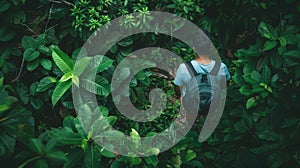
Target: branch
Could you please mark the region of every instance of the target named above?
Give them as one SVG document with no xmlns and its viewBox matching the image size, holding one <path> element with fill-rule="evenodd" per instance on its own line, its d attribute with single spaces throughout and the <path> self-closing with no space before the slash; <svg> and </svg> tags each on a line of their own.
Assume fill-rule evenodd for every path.
<svg viewBox="0 0 300 168">
<path fill-rule="evenodd" d="M 38 34 L 30 28 L 27 24 L 21 23 L 20 24 L 24 26 L 31 32 L 35 35 L 38 36 Z"/>
<path fill-rule="evenodd" d="M 75 5 L 65 0 L 50 0 L 50 2 L 57 3 L 61 4 L 62 3 L 66 4 L 70 6 L 74 6 Z"/>
<path fill-rule="evenodd" d="M 11 83 L 13 83 L 19 79 L 21 75 L 24 64 L 24 58 L 23 58 L 21 63 L 19 72 L 16 78 L 11 81 Z"/>
<path fill-rule="evenodd" d="M 48 25 L 51 15 L 54 4 L 52 4 L 50 8 L 48 16 L 47 21 L 45 25 L 44 33 L 45 33 L 48 27 Z"/>
</svg>

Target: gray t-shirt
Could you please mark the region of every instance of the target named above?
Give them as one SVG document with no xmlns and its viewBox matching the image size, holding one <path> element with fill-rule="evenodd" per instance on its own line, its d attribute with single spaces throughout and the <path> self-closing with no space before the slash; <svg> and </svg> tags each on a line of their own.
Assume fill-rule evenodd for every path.
<svg viewBox="0 0 300 168">
<path fill-rule="evenodd" d="M 191 76 L 185 64 L 180 64 L 177 70 L 176 76 L 174 82 L 175 85 L 182 86 L 182 98 L 185 94 L 185 89 L 186 91 L 185 85 L 191 80 Z M 194 60 L 191 61 L 191 62 L 193 66 L 197 73 L 205 73 L 210 72 L 213 68 L 216 62 L 212 60 L 209 64 L 202 64 Z M 217 75 L 219 77 L 225 76 L 227 82 L 230 78 L 230 75 L 228 71 L 227 66 L 223 63 L 221 63 L 220 69 Z"/>
</svg>

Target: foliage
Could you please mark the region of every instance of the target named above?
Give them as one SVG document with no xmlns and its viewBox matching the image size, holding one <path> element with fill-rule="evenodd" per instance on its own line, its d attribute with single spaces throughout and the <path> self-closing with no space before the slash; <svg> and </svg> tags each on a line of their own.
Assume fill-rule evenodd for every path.
<svg viewBox="0 0 300 168">
<path fill-rule="evenodd" d="M 300 44 L 299 21 L 300 3 L 295 0 L 274 1 L 236 0 L 225 1 L 221 0 L 208 1 L 204 0 L 151 1 L 141 0 L 105 0 L 101 1 L 85 0 L 66 1 L 38 0 L 0 0 L 0 154 L 1 162 L 9 167 L 273 167 L 300 167 L 300 161 L 300 129 L 299 101 L 300 97 Z M 130 93 L 119 92 L 119 100 L 125 95 L 129 95 L 134 105 L 139 109 L 147 109 L 150 105 L 147 93 L 153 88 L 163 88 L 168 97 L 167 108 L 156 120 L 145 123 L 134 122 L 121 114 L 113 105 L 111 94 L 110 81 L 116 66 L 133 51 L 144 47 L 157 46 L 168 49 L 188 60 L 194 56 L 194 51 L 181 42 L 168 36 L 151 33 L 139 34 L 123 39 L 113 46 L 105 56 L 98 56 L 99 64 L 95 81 L 79 78 L 84 73 L 92 57 L 82 58 L 75 64 L 80 48 L 88 37 L 102 25 L 120 16 L 134 12 L 146 13 L 150 11 L 162 11 L 169 12 L 188 19 L 200 27 L 211 32 L 212 39 L 222 58 L 229 68 L 232 76 L 228 89 L 226 107 L 220 123 L 211 137 L 204 143 L 198 143 L 198 135 L 205 119 L 200 117 L 190 132 L 174 147 L 160 154 L 142 158 L 121 156 L 115 152 L 111 152 L 96 144 L 92 137 L 92 133 L 86 133 L 82 127 L 75 112 L 70 88 L 81 86 L 88 92 L 96 94 L 103 115 L 114 127 L 135 139 L 137 147 L 141 136 L 153 135 L 169 127 L 178 112 L 179 102 L 175 97 L 173 85 L 169 75 L 160 74 L 157 69 L 145 69 L 134 76 L 130 83 Z M 124 27 L 128 28 L 137 24 L 130 17 Z M 122 70 L 124 79 L 128 77 L 131 72 L 129 68 Z M 140 61 L 145 65 L 152 62 Z M 147 24 L 146 18 L 142 24 Z M 102 125 L 104 131 L 107 125 Z"/>
</svg>

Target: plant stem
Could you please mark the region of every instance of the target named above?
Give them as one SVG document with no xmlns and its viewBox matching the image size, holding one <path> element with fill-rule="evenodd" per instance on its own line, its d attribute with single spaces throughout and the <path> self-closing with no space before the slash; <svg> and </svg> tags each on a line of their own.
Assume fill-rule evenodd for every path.
<svg viewBox="0 0 300 168">
<path fill-rule="evenodd" d="M 35 157 L 34 157 L 26 161 L 21 165 L 17 168 L 22 168 L 28 164 L 29 163 L 40 158 L 42 156 L 37 156 Z"/>
</svg>

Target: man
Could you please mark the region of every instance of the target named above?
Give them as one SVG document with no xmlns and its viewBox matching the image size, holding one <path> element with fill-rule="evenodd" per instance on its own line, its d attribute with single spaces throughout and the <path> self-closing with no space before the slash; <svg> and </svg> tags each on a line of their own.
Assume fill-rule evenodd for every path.
<svg viewBox="0 0 300 168">
<path fill-rule="evenodd" d="M 209 73 L 213 70 L 216 64 L 216 61 L 211 58 L 217 58 L 215 57 L 217 56 L 214 57 L 214 53 L 211 53 L 212 44 L 208 38 L 202 31 L 197 31 L 193 37 L 193 43 L 194 47 L 193 48 L 194 50 L 197 54 L 194 60 L 190 61 L 195 71 L 198 73 L 208 74 Z M 182 101 L 185 95 L 187 89 L 186 86 L 190 81 L 192 78 L 191 70 L 189 70 L 186 64 L 180 64 L 177 70 L 176 76 L 174 82 L 174 84 L 178 87 L 174 87 L 177 95 L 180 99 Z M 223 62 L 216 67 L 216 76 L 219 78 L 224 78 L 224 76 L 228 84 L 228 82 L 230 78 L 230 75 L 226 66 Z M 192 119 L 189 119 L 189 111 L 187 111 L 187 121 L 192 121 Z"/>
</svg>

